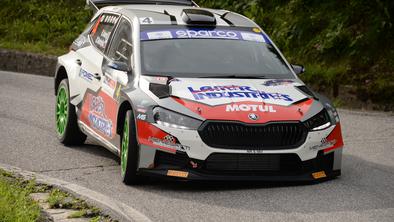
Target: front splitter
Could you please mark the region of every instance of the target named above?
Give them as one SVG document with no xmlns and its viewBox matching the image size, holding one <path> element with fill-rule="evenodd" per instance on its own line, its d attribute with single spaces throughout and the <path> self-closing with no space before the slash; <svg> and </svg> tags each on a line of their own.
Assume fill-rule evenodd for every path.
<svg viewBox="0 0 394 222">
<path fill-rule="evenodd" d="M 301 182 L 324 181 L 329 179 L 333 179 L 341 175 L 341 170 L 327 171 L 317 170 L 313 172 L 308 172 L 300 174 L 289 174 L 281 175 L 258 173 L 247 173 L 243 174 L 237 173 L 234 174 L 217 172 L 213 173 L 201 172 L 195 170 L 187 169 L 182 170 L 176 169 L 140 169 L 139 173 L 144 176 L 157 177 L 161 178 L 174 180 L 193 181 L 252 181 L 275 182 Z M 324 171 L 324 176 L 316 178 L 316 173 L 322 174 Z"/>
</svg>

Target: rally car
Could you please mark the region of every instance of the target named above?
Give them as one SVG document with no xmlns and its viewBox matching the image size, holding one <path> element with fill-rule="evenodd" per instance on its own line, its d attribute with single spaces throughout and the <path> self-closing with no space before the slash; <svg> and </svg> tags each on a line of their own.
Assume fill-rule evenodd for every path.
<svg viewBox="0 0 394 222">
<path fill-rule="evenodd" d="M 86 1 L 96 12 L 85 31 L 72 43 L 69 53 L 59 57 L 55 77 L 56 109 L 56 130 L 60 142 L 67 146 L 83 144 L 88 135 L 120 157 L 120 173 L 125 184 L 136 184 L 142 177 L 153 176 L 184 180 L 251 180 L 274 181 L 319 181 L 340 176 L 343 143 L 340 121 L 336 109 L 326 98 L 310 90 L 298 77 L 304 70 L 302 66 L 290 65 L 262 28 L 246 17 L 229 11 L 200 8 L 191 0 L 124 0 L 120 1 L 98 0 Z"/>
</svg>

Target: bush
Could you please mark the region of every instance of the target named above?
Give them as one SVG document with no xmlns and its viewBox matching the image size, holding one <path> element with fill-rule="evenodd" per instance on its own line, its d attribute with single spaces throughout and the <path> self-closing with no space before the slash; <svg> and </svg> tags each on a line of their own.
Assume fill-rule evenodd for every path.
<svg viewBox="0 0 394 222">
<path fill-rule="evenodd" d="M 226 9 L 238 12 L 256 21 L 271 37 L 291 62 L 305 64 L 308 71 L 302 77 L 307 83 L 332 88 L 333 96 L 337 96 L 340 85 L 353 85 L 357 88 L 358 94 L 366 94 L 370 100 L 381 103 L 394 103 L 389 95 L 393 95 L 394 69 L 394 20 L 394 0 L 388 0 L 324 0 L 197 0 L 198 4 L 206 7 Z M 0 31 L 0 47 L 58 55 L 64 53 L 72 42 L 84 28 L 91 16 L 91 12 L 84 9 L 85 0 L 2 0 Z"/>
<path fill-rule="evenodd" d="M 0 11 L 0 15 L 2 19 L 2 23 L 0 23 L 0 47 L 21 49 L 27 51 L 41 52 L 47 54 L 59 54 L 64 53 L 72 42 L 84 28 L 91 17 L 91 13 L 87 10 L 84 10 L 85 5 L 85 1 L 81 0 L 60 0 L 56 1 L 48 0 L 2 0 Z"/>
</svg>

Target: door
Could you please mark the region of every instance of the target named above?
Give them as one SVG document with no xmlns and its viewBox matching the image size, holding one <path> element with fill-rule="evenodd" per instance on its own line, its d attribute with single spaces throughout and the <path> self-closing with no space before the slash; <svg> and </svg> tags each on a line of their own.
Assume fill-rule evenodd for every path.
<svg viewBox="0 0 394 222">
<path fill-rule="evenodd" d="M 113 117 L 112 110 L 117 110 L 117 108 L 113 103 L 112 98 L 107 95 L 102 88 L 103 82 L 107 82 L 102 71 L 103 61 L 115 28 L 119 20 L 119 16 L 114 14 L 104 13 L 99 18 L 97 22 L 93 27 L 89 35 L 91 46 L 81 49 L 80 51 L 82 59 L 81 70 L 81 76 L 89 76 L 90 78 L 80 80 L 85 84 L 81 87 L 83 98 L 80 120 L 85 126 L 89 128 L 91 134 L 105 143 L 107 143 L 113 139 L 115 135 L 116 116 Z"/>
<path fill-rule="evenodd" d="M 98 19 L 96 23 L 92 28 L 88 37 L 91 43 L 91 46 L 82 49 L 78 51 L 81 57 L 81 69 L 80 73 L 81 83 L 81 95 L 84 97 L 87 89 L 96 92 L 100 89 L 103 75 L 102 70 L 102 65 L 105 52 L 110 41 L 111 35 L 120 16 L 113 14 L 103 13 Z"/>
</svg>

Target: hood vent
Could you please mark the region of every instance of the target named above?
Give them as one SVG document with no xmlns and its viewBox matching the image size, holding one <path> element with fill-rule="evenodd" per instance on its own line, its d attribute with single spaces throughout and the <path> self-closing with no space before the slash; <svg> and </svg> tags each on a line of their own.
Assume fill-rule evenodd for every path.
<svg viewBox="0 0 394 222">
<path fill-rule="evenodd" d="M 216 19 L 213 13 L 210 12 L 205 10 L 199 9 L 184 9 L 181 16 L 182 16 L 183 21 L 188 24 L 195 25 L 215 25 L 216 23 Z"/>
</svg>

